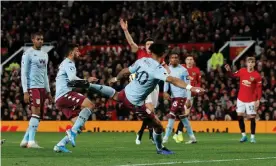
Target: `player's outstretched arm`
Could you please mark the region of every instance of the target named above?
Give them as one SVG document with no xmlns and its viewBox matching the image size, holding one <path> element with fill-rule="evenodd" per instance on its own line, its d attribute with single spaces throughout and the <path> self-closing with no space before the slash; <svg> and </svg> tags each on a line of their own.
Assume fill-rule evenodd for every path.
<svg viewBox="0 0 276 166">
<path fill-rule="evenodd" d="M 166 82 L 168 82 L 178 87 L 183 88 L 189 90 L 193 92 L 200 93 L 206 91 L 202 88 L 198 87 L 193 87 L 189 84 L 186 83 L 180 79 L 175 77 L 169 76 L 168 76 L 166 80 Z"/>
<path fill-rule="evenodd" d="M 230 65 L 227 64 L 224 66 L 227 72 L 227 75 L 231 77 L 239 77 L 240 75 L 240 70 L 234 73 L 232 71 Z"/>
<path fill-rule="evenodd" d="M 129 44 L 131 48 L 131 52 L 135 53 L 137 52 L 139 47 L 138 46 L 133 40 L 128 30 L 128 26 L 127 21 L 125 21 L 122 19 L 120 19 L 120 23 L 121 27 L 123 30 L 128 43 Z"/>
<path fill-rule="evenodd" d="M 125 76 L 129 76 L 131 73 L 129 69 L 130 68 L 123 68 L 125 69 L 121 70 L 117 76 L 112 78 L 109 82 L 112 83 L 116 82 L 121 79 Z"/>
</svg>

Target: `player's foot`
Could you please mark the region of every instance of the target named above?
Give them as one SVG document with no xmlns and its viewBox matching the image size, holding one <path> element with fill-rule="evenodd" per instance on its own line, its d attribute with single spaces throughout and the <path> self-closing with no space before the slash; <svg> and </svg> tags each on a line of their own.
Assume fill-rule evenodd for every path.
<svg viewBox="0 0 276 166">
<path fill-rule="evenodd" d="M 164 137 L 163 140 L 162 144 L 163 142 L 163 144 L 168 143 L 168 137 Z"/>
<path fill-rule="evenodd" d="M 252 143 L 256 143 L 256 142 L 255 138 L 251 138 L 250 141 Z"/>
<path fill-rule="evenodd" d="M 175 153 L 169 150 L 165 147 L 164 146 L 161 150 L 157 150 L 157 154 L 168 155 L 173 154 Z"/>
<path fill-rule="evenodd" d="M 136 143 L 136 145 L 140 145 L 141 144 L 141 140 L 139 140 L 139 136 L 138 134 L 135 141 Z"/>
<path fill-rule="evenodd" d="M 69 140 L 70 141 L 72 146 L 75 147 L 76 145 L 75 141 L 77 134 L 75 133 L 70 129 L 69 128 L 66 132 L 67 136 L 68 136 Z"/>
<path fill-rule="evenodd" d="M 30 142 L 27 144 L 27 148 L 42 148 L 44 147 L 40 147 L 36 142 Z"/>
<path fill-rule="evenodd" d="M 241 140 L 240 141 L 241 143 L 246 142 L 248 141 L 246 140 L 248 140 L 246 136 L 242 136 Z"/>
<path fill-rule="evenodd" d="M 187 144 L 194 144 L 198 142 L 195 140 L 190 140 L 184 143 Z"/>
<path fill-rule="evenodd" d="M 22 140 L 20 144 L 20 147 L 25 148 L 27 148 L 28 142 L 23 140 Z"/>
<path fill-rule="evenodd" d="M 70 153 L 73 153 L 69 150 L 64 146 L 58 146 L 56 145 L 53 150 L 56 152 Z"/>
<path fill-rule="evenodd" d="M 173 139 L 174 139 L 176 143 L 181 143 L 178 139 L 178 138 L 177 134 L 174 134 Z"/>
<path fill-rule="evenodd" d="M 184 140 L 182 133 L 179 133 L 177 136 L 178 141 L 183 142 Z"/>
<path fill-rule="evenodd" d="M 2 139 L 1 142 L 1 146 L 5 141 L 5 139 Z"/>
</svg>

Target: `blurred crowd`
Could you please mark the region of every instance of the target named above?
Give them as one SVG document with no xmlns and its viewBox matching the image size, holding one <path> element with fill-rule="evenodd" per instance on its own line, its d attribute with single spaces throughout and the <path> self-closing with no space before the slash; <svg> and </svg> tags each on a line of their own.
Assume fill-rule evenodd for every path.
<svg viewBox="0 0 276 166">
<path fill-rule="evenodd" d="M 10 53 L 14 52 L 26 42 L 30 42 L 30 33 L 37 31 L 44 32 L 45 41 L 57 41 L 56 50 L 59 55 L 63 55 L 66 43 L 77 43 L 81 45 L 102 45 L 119 44 L 126 45 L 126 41 L 118 21 L 120 17 L 128 20 L 129 30 L 136 44 L 142 44 L 147 37 L 166 40 L 170 43 L 201 42 L 213 42 L 215 47 L 219 48 L 232 37 L 250 37 L 255 40 L 275 40 L 276 34 L 276 21 L 275 12 L 276 4 L 271 2 L 157 2 L 75 2 L 71 5 L 67 2 L 3 2 L 1 7 L 2 11 L 1 20 L 1 47 L 7 47 Z M 180 53 L 183 62 L 186 55 L 194 55 L 197 66 L 202 70 L 202 87 L 207 89 L 207 93 L 201 96 L 196 96 L 190 119 L 195 120 L 236 120 L 236 102 L 239 81 L 227 77 L 223 68 L 219 68 L 208 73 L 206 69 L 207 61 L 212 55 L 212 50 L 193 50 L 189 52 L 185 49 L 175 48 Z M 129 66 L 135 61 L 136 55 L 129 52 L 125 46 L 119 54 L 111 50 L 107 51 L 92 49 L 77 64 L 78 76 L 86 78 L 92 76 L 99 78 L 99 84 L 107 84 L 107 80 L 118 73 L 122 69 Z M 262 46 L 260 55 L 256 56 L 257 60 L 256 69 L 261 73 L 263 80 L 263 95 L 259 109 L 257 119 L 266 120 L 276 120 L 276 54 L 276 46 L 273 42 L 271 46 Z M 1 82 L 1 120 L 27 120 L 31 114 L 29 106 L 24 104 L 20 76 L 20 66 L 16 65 L 7 70 L 3 71 Z M 77 89 L 84 93 L 95 102 L 97 107 L 91 119 L 104 120 L 138 120 L 134 115 L 117 103 L 91 91 L 86 91 L 82 89 Z M 50 57 L 48 68 L 48 72 L 52 94 L 54 97 L 55 87 L 55 77 L 58 69 L 58 65 L 64 57 L 55 55 Z M 43 110 L 43 118 L 47 120 L 66 120 L 62 113 L 56 109 L 55 104 L 46 100 Z M 158 107 L 156 112 L 160 119 L 165 120 L 170 106 L 170 101 L 163 100 L 161 90 Z M 128 82 L 128 78 L 111 86 L 117 90 L 123 89 Z M 242 60 L 233 67 L 234 71 L 245 66 L 245 62 Z"/>
</svg>

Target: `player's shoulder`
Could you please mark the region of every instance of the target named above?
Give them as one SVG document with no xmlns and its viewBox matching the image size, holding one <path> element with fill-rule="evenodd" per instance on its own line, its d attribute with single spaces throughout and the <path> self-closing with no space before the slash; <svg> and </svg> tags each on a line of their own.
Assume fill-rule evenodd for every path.
<svg viewBox="0 0 276 166">
<path fill-rule="evenodd" d="M 177 66 L 184 72 L 188 72 L 187 68 L 182 65 Z"/>
<path fill-rule="evenodd" d="M 193 69 L 194 70 L 197 72 L 200 72 L 200 69 L 196 66 L 194 66 Z"/>
<path fill-rule="evenodd" d="M 261 74 L 257 71 L 255 69 L 254 74 L 255 75 L 257 76 L 255 77 L 261 77 Z"/>
<path fill-rule="evenodd" d="M 239 71 L 241 72 L 244 72 L 248 70 L 244 67 L 242 68 L 241 67 Z"/>
<path fill-rule="evenodd" d="M 31 47 L 27 49 L 26 50 L 23 54 L 24 55 L 29 55 L 33 53 L 34 51 L 35 50 Z"/>
</svg>

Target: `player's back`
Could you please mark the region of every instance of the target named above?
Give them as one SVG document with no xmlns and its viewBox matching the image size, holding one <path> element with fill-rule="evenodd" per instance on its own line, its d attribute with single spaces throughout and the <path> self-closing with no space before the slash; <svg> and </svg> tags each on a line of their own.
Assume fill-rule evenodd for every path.
<svg viewBox="0 0 276 166">
<path fill-rule="evenodd" d="M 174 68 L 171 64 L 169 67 L 169 68 L 171 72 L 170 75 L 174 77 L 178 78 L 186 82 L 187 83 L 189 83 L 189 74 L 187 70 L 187 69 L 180 65 L 179 65 L 175 67 Z M 187 97 L 187 90 L 182 88 L 180 88 L 168 83 L 165 83 L 165 86 L 170 86 L 170 89 L 172 98 L 179 97 Z"/>
<path fill-rule="evenodd" d="M 255 97 L 255 96 L 257 85 L 260 81 L 261 83 L 261 78 L 260 74 L 256 71 L 248 72 L 249 71 L 245 68 L 241 68 L 238 72 L 234 73 L 234 77 L 235 76 L 240 78 L 240 87 L 238 96 L 239 100 L 243 101 L 244 102 L 251 102 L 256 100 Z"/>
<path fill-rule="evenodd" d="M 68 87 L 67 84 L 69 81 L 69 77 L 67 73 L 68 72 L 75 72 L 76 68 L 75 67 L 75 63 L 69 59 L 67 58 L 63 60 L 59 67 L 59 70 L 57 74 L 56 81 L 56 89 L 55 100 L 56 100 L 67 93 L 73 90 L 71 89 L 73 88 Z"/>
<path fill-rule="evenodd" d="M 159 82 L 161 80 L 156 78 L 159 77 L 155 75 L 161 74 L 165 74 L 166 72 L 164 68 L 155 60 L 151 58 L 143 58 L 138 60 L 128 69 L 133 70 L 135 70 L 135 75 L 136 73 L 135 79 L 128 84 L 125 88 L 125 91 L 127 99 L 133 104 L 139 106 L 143 105 L 146 98 L 154 89 Z"/>
<path fill-rule="evenodd" d="M 25 51 L 22 58 L 22 65 L 27 65 L 27 71 L 26 76 L 24 72 L 23 76 L 26 77 L 27 77 L 27 87 L 30 88 L 45 88 L 45 74 L 47 73 L 47 69 L 48 57 L 47 53 L 42 51 L 43 50 L 36 50 L 32 47 Z"/>
</svg>

